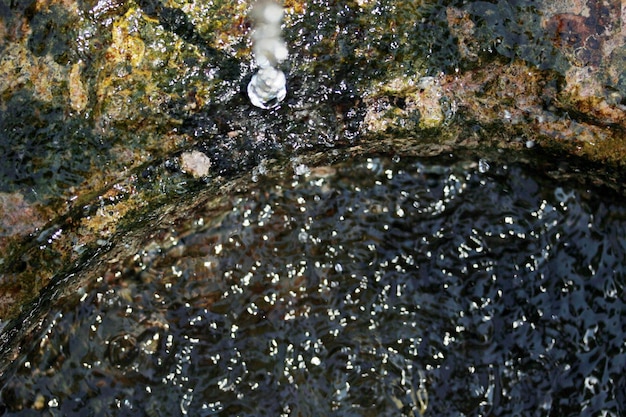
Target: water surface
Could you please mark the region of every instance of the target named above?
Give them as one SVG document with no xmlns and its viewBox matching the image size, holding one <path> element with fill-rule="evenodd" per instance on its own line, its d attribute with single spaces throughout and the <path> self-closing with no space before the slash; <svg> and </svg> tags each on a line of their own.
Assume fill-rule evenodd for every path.
<svg viewBox="0 0 626 417">
<path fill-rule="evenodd" d="M 622 415 L 625 411 L 624 261 L 626 249 L 626 206 L 622 196 L 586 183 L 551 179 L 528 164 L 445 157 L 433 159 L 372 157 L 321 167 L 294 166 L 299 175 L 259 176 L 249 188 L 234 192 L 227 198 L 204 202 L 146 232 L 144 247 L 122 259 L 111 259 L 105 274 L 52 307 L 36 335 L 0 379 L 1 415 L 32 415 L 34 408 L 49 415 L 176 416 L 399 416 L 435 415 L 458 416 L 575 416 Z"/>
</svg>

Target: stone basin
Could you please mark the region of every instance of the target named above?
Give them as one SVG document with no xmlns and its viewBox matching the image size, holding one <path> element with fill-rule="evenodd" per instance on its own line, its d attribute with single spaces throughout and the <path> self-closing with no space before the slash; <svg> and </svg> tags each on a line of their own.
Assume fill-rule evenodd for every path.
<svg viewBox="0 0 626 417">
<path fill-rule="evenodd" d="M 71 1 L 0 3 L 0 149 L 5 161 L 0 168 L 0 293 L 1 343 L 0 409 L 6 416 L 45 410 L 53 415 L 209 415 L 516 415 L 621 415 L 625 408 L 623 312 L 624 274 L 624 8 L 618 1 L 423 1 L 285 2 L 284 35 L 290 49 L 287 98 L 269 112 L 251 107 L 243 91 L 254 71 L 248 38 L 247 2 Z"/>
</svg>

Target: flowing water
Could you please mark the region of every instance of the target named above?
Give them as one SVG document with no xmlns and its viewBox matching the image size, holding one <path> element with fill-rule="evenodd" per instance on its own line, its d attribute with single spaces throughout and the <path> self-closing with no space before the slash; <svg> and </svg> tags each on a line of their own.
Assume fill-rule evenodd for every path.
<svg viewBox="0 0 626 417">
<path fill-rule="evenodd" d="M 287 46 L 281 36 L 281 23 L 284 11 L 281 5 L 273 1 L 268 1 L 257 1 L 253 7 L 251 14 L 255 22 L 255 26 L 251 36 L 253 41 L 253 50 L 256 63 L 260 68 L 250 81 L 247 88 L 248 95 L 252 104 L 258 107 L 266 109 L 276 107 L 286 96 L 286 76 L 278 67 L 288 56 Z"/>
<path fill-rule="evenodd" d="M 142 247 L 110 260 L 103 274 L 53 305 L 41 325 L 0 379 L 1 416 L 43 415 L 66 416 L 104 415 L 121 416 L 420 416 L 617 416 L 626 414 L 626 360 L 625 311 L 626 201 L 616 192 L 587 182 L 550 178 L 543 172 L 557 169 L 546 164 L 480 159 L 475 157 L 391 158 L 373 156 L 322 166 L 295 165 L 296 175 L 259 176 L 256 183 L 219 199 L 206 198 L 192 208 L 160 220 L 159 227 L 146 229 Z"/>
</svg>

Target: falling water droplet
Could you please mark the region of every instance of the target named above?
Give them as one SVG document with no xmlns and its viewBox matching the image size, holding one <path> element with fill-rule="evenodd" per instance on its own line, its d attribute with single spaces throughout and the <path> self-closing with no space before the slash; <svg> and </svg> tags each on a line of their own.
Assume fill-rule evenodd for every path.
<svg viewBox="0 0 626 417">
<path fill-rule="evenodd" d="M 251 15 L 255 23 L 255 27 L 252 34 L 253 44 L 253 52 L 256 62 L 260 69 L 252 78 L 247 89 L 248 95 L 252 104 L 258 107 L 266 109 L 276 107 L 286 96 L 286 76 L 278 67 L 288 56 L 287 46 L 281 36 L 281 23 L 284 11 L 282 7 L 272 0 L 259 0 L 252 9 Z"/>
<path fill-rule="evenodd" d="M 478 165 L 478 169 L 480 173 L 486 173 L 488 170 L 489 172 L 490 167 L 489 163 L 484 159 L 480 159 Z"/>
</svg>

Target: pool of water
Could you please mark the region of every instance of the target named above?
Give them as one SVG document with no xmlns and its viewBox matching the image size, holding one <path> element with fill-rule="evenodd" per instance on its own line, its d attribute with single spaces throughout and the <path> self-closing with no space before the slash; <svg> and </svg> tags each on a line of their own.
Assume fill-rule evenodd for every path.
<svg viewBox="0 0 626 417">
<path fill-rule="evenodd" d="M 294 170 L 278 176 L 256 176 L 248 187 L 236 188 L 226 197 L 200 199 L 189 208 L 162 218 L 143 233 L 142 246 L 107 260 L 102 273 L 79 285 L 77 290 L 55 302 L 0 379 L 0 416 L 42 415 L 65 416 L 105 415 L 118 416 L 483 416 L 617 416 L 626 414 L 626 352 L 625 319 L 626 199 L 611 190 L 585 182 L 547 177 L 544 165 L 446 156 L 435 158 L 371 157 L 322 166 L 294 165 Z"/>
</svg>

